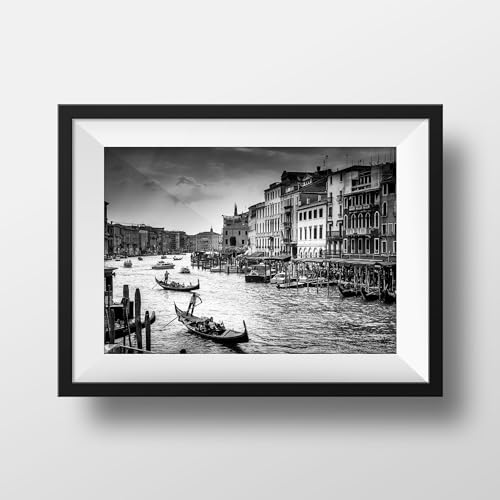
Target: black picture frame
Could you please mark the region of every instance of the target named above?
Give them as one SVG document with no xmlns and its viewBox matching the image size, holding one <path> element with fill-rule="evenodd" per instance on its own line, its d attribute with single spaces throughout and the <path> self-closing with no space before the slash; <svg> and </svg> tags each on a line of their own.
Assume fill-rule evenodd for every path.
<svg viewBox="0 0 500 500">
<path fill-rule="evenodd" d="M 286 396 L 443 396 L 442 270 L 443 152 L 442 105 L 58 105 L 58 163 L 59 179 L 58 194 L 59 224 L 58 315 L 59 319 L 58 342 L 58 396 Z M 188 119 L 196 119 L 368 119 L 427 119 L 429 123 L 429 223 L 428 227 L 429 245 L 429 323 L 428 327 L 429 343 L 429 383 L 177 383 L 77 383 L 73 382 L 72 293 L 72 235 L 73 147 L 72 122 L 76 119 Z"/>
</svg>

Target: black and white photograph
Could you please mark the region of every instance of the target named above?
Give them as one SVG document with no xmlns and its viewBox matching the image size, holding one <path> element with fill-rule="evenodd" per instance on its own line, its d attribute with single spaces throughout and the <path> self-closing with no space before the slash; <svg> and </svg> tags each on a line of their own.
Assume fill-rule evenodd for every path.
<svg viewBox="0 0 500 500">
<path fill-rule="evenodd" d="M 105 354 L 396 354 L 397 234 L 396 147 L 105 147 L 104 152 L 104 343 Z"/>
</svg>

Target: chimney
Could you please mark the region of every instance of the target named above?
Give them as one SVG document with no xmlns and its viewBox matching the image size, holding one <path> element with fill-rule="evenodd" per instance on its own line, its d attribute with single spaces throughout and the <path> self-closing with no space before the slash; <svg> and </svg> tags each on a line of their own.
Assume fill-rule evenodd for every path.
<svg viewBox="0 0 500 500">
<path fill-rule="evenodd" d="M 317 168 L 317 172 L 320 172 L 321 168 L 320 166 L 315 167 Z"/>
</svg>

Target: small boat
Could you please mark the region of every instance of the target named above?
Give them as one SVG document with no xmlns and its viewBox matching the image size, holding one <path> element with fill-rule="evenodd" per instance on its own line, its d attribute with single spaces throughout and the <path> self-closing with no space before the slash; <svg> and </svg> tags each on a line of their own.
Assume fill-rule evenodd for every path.
<svg viewBox="0 0 500 500">
<path fill-rule="evenodd" d="M 384 303 L 388 304 L 392 304 L 396 302 L 396 291 L 385 290 L 383 291 L 382 292 L 381 297 Z"/>
<path fill-rule="evenodd" d="M 345 298 L 357 296 L 357 291 L 353 288 L 349 288 L 343 287 L 345 286 L 340 283 L 337 284 L 340 293 L 343 298 Z"/>
<path fill-rule="evenodd" d="M 301 282 L 297 282 L 296 280 L 294 281 L 276 284 L 278 289 L 299 288 L 303 288 L 307 286 L 307 283 Z"/>
<path fill-rule="evenodd" d="M 273 284 L 278 284 L 285 283 L 286 279 L 286 277 L 285 273 L 282 272 L 275 275 L 270 279 L 270 283 Z"/>
<path fill-rule="evenodd" d="M 180 271 L 179 272 L 183 274 L 190 274 L 191 271 L 190 271 L 189 267 L 182 267 Z"/>
<path fill-rule="evenodd" d="M 185 285 L 180 283 L 172 282 L 167 282 L 159 280 L 155 277 L 156 283 L 162 287 L 163 289 L 173 291 L 179 291 L 188 292 L 199 289 L 200 288 L 199 279 L 196 285 Z"/>
<path fill-rule="evenodd" d="M 166 262 L 162 260 L 160 260 L 154 265 L 152 267 L 153 270 L 172 269 L 175 267 L 173 263 Z"/>
<path fill-rule="evenodd" d="M 131 268 L 132 266 L 133 265 L 131 260 L 129 259 L 124 262 L 123 267 L 127 268 Z"/>
<path fill-rule="evenodd" d="M 178 256 L 174 256 L 173 259 L 174 260 L 182 260 L 183 257 L 182 256 L 176 257 Z"/>
<path fill-rule="evenodd" d="M 128 334 L 127 328 L 124 326 L 115 327 L 115 339 L 119 339 Z M 129 326 L 131 334 L 135 333 L 135 321 L 132 317 L 129 321 Z M 156 319 L 155 312 L 153 311 L 150 316 L 150 324 L 154 323 Z M 105 335 L 105 342 L 109 342 L 109 332 L 106 328 Z M 143 320 L 141 323 L 141 328 L 145 328 L 145 323 Z M 120 324 L 123 325 L 123 322 Z"/>
<path fill-rule="evenodd" d="M 165 259 L 168 257 L 165 255 L 161 255 L 161 259 Z"/>
<path fill-rule="evenodd" d="M 140 255 L 138 258 L 139 261 L 142 261 L 143 259 Z"/>
<path fill-rule="evenodd" d="M 245 282 L 252 282 L 269 283 L 271 278 L 271 273 L 264 264 L 259 264 L 254 266 L 251 272 L 245 275 Z"/>
<path fill-rule="evenodd" d="M 224 268 L 220 267 L 212 267 L 211 269 L 210 267 L 210 272 L 217 273 L 222 273 L 226 272 L 225 266 Z"/>
<path fill-rule="evenodd" d="M 374 301 L 379 299 L 379 294 L 375 292 L 370 292 L 368 288 L 368 292 L 363 286 L 361 289 L 361 294 L 364 300 L 367 301 Z"/>
<path fill-rule="evenodd" d="M 175 310 L 179 321 L 186 327 L 188 331 L 204 338 L 209 339 L 215 342 L 227 344 L 245 343 L 249 341 L 247 329 L 245 322 L 243 320 L 244 331 L 240 332 L 226 328 L 223 323 L 214 322 L 211 318 L 194 316 L 192 313 L 196 304 L 195 302 L 197 298 L 201 301 L 200 295 L 194 293 L 192 297 L 187 311 L 183 311 L 174 303 Z"/>
</svg>

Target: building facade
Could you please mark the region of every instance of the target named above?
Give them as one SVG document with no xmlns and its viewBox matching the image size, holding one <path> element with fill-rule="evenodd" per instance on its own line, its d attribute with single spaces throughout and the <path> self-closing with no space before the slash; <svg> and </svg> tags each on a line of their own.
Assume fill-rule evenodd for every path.
<svg viewBox="0 0 500 500">
<path fill-rule="evenodd" d="M 208 252 L 217 252 L 220 250 L 219 245 L 219 239 L 220 235 L 214 231 L 211 227 L 209 231 L 197 233 L 194 237 L 193 251 Z"/>
<path fill-rule="evenodd" d="M 297 209 L 297 219 L 298 238 L 297 245 L 297 255 L 299 259 L 318 258 L 325 258 L 327 250 L 327 224 L 328 202 L 326 192 L 320 194 L 312 193 L 305 196 L 299 201 L 299 205 Z"/>
<path fill-rule="evenodd" d="M 248 212 L 238 214 L 236 204 L 235 207 L 234 216 L 223 216 L 222 243 L 222 252 L 231 253 L 229 252 L 238 253 L 243 253 L 249 248 L 248 233 L 249 228 L 248 223 Z"/>
<path fill-rule="evenodd" d="M 257 237 L 258 231 L 258 227 L 263 221 L 263 217 L 259 216 L 259 214 L 265 207 L 265 202 L 261 202 L 256 204 L 249 207 L 248 214 L 248 233 L 249 249 L 252 254 L 260 250 L 257 249 L 258 243 L 259 243 Z"/>
<path fill-rule="evenodd" d="M 281 197 L 281 189 L 282 187 L 280 181 L 272 184 L 264 191 L 265 205 L 265 221 L 263 238 L 265 242 L 265 247 L 264 254 L 270 256 L 277 256 L 284 252 L 281 219 L 282 204 Z"/>
<path fill-rule="evenodd" d="M 363 257 L 368 258 L 383 258 L 387 260 L 396 259 L 396 175 L 395 162 L 372 165 L 355 165 L 331 174 L 328 180 L 329 217 L 328 222 L 328 255 L 340 255 L 347 258 Z"/>
</svg>

